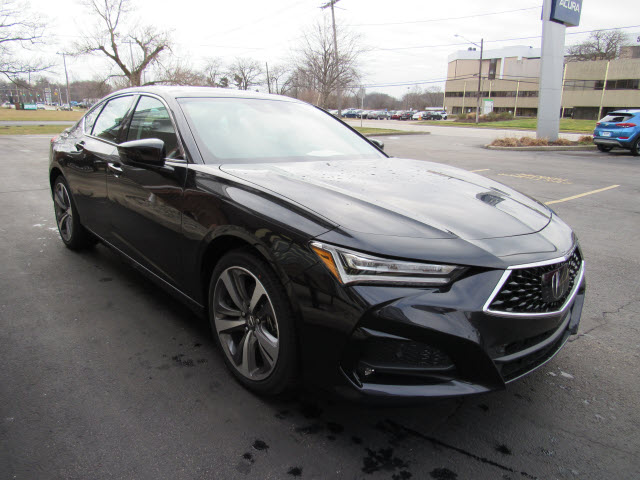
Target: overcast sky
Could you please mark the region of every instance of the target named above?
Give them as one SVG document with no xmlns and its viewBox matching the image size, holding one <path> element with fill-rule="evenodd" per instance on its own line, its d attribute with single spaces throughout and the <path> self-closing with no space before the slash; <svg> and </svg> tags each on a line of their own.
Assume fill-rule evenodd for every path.
<svg viewBox="0 0 640 480">
<path fill-rule="evenodd" d="M 336 7 L 336 20 L 361 35 L 363 44 L 371 50 L 360 59 L 367 91 L 378 91 L 401 97 L 408 86 L 383 86 L 389 84 L 424 82 L 422 88 L 432 85 L 441 85 L 446 75 L 447 56 L 456 50 L 468 48 L 455 33 L 477 42 L 483 37 L 489 49 L 512 45 L 540 46 L 540 0 L 495 0 L 489 1 L 467 0 L 444 1 L 422 0 L 340 0 Z M 230 62 L 236 57 L 250 57 L 272 65 L 287 61 L 305 29 L 331 12 L 320 8 L 324 0 L 262 0 L 216 1 L 188 0 L 160 2 L 156 0 L 133 0 L 140 21 L 171 31 L 175 46 L 174 54 L 195 67 L 201 66 L 207 57 L 218 57 Z M 31 7 L 45 18 L 49 25 L 50 40 L 41 53 L 54 57 L 56 51 L 71 50 L 74 41 L 93 21 L 78 0 L 31 0 Z M 634 26 L 625 30 L 634 42 L 640 34 L 640 0 L 617 0 L 613 2 L 584 0 L 580 27 L 567 28 L 566 45 L 585 40 L 588 30 Z M 83 57 L 68 59 L 70 81 L 90 79 L 116 71 L 104 60 Z M 57 68 L 51 76 L 63 80 L 63 68 Z"/>
</svg>

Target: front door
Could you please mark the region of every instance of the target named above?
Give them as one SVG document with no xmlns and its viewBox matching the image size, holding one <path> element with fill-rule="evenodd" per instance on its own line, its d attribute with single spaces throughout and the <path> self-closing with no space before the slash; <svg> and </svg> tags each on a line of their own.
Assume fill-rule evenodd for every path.
<svg viewBox="0 0 640 480">
<path fill-rule="evenodd" d="M 164 141 L 166 152 L 165 165 L 159 166 L 125 163 L 119 160 L 109 163 L 107 171 L 107 187 L 110 210 L 111 233 L 109 242 L 164 280 L 175 286 L 181 285 L 180 273 L 182 269 L 182 204 L 187 165 L 178 143 L 177 136 L 167 108 L 159 98 L 143 95 L 138 99 L 125 140 L 129 141 L 150 138 L 157 138 Z"/>
</svg>

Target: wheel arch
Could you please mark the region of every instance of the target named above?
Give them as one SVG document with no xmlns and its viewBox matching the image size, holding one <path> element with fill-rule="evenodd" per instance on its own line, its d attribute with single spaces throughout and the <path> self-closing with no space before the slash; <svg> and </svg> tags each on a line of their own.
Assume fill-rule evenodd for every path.
<svg viewBox="0 0 640 480">
<path fill-rule="evenodd" d="M 63 176 L 63 172 L 62 171 L 59 167 L 55 166 L 50 171 L 49 177 L 51 190 L 53 190 L 53 186 L 55 181 L 58 176 Z"/>
<path fill-rule="evenodd" d="M 247 250 L 266 262 L 273 269 L 284 288 L 294 314 L 299 318 L 299 307 L 294 295 L 289 276 L 279 264 L 277 260 L 277 254 L 263 241 L 244 232 L 233 231 L 221 234 L 211 238 L 203 249 L 200 262 L 199 288 L 204 307 L 205 315 L 209 314 L 208 293 L 211 276 L 216 266 L 225 254 L 235 250 Z"/>
</svg>

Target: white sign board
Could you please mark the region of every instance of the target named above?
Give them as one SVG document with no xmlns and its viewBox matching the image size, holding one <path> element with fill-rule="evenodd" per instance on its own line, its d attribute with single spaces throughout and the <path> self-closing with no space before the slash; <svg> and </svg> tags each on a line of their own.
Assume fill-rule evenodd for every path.
<svg viewBox="0 0 640 480">
<path fill-rule="evenodd" d="M 492 99 L 483 99 L 483 104 L 482 113 L 483 115 L 487 115 L 493 112 L 494 108 L 494 100 Z"/>
</svg>

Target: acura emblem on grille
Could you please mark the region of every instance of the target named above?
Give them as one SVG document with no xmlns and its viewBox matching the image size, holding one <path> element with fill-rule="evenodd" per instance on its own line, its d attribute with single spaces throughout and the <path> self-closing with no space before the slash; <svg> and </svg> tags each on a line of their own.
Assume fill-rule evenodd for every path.
<svg viewBox="0 0 640 480">
<path fill-rule="evenodd" d="M 570 282 L 570 273 L 567 263 L 558 268 L 548 273 L 543 274 L 541 279 L 542 287 L 542 294 L 545 301 L 552 302 L 558 301 L 563 297 L 567 290 Z"/>
</svg>

